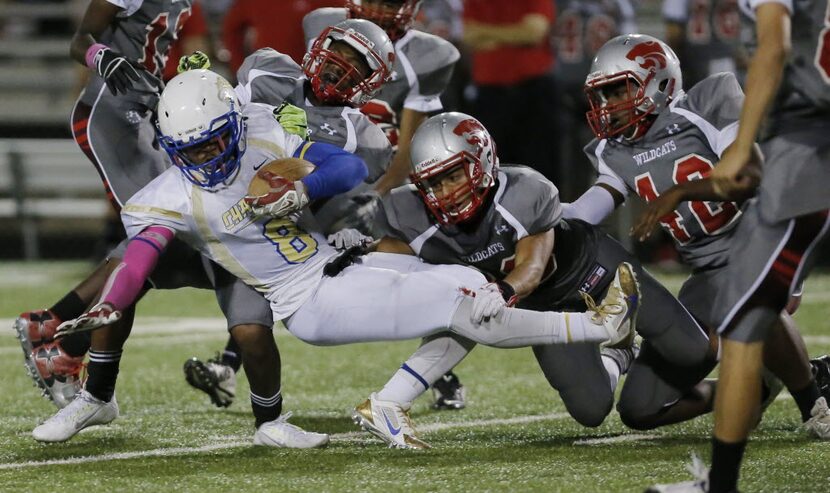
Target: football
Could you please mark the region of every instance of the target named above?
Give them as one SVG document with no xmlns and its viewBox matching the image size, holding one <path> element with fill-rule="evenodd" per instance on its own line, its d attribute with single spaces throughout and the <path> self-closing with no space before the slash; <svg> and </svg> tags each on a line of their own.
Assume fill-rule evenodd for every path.
<svg viewBox="0 0 830 493">
<path fill-rule="evenodd" d="M 269 182 L 261 176 L 265 170 L 291 181 L 296 181 L 308 175 L 314 170 L 315 166 L 311 162 L 298 158 L 291 157 L 274 160 L 262 166 L 249 184 L 248 191 L 248 196 L 260 196 L 268 193 L 270 189 Z"/>
</svg>

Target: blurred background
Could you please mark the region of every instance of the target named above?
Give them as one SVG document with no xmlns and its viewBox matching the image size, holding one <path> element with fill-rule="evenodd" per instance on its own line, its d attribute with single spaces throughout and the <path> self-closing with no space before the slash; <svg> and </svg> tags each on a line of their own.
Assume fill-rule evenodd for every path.
<svg viewBox="0 0 830 493">
<path fill-rule="evenodd" d="M 740 71 L 745 62 L 738 47 L 739 23 L 736 0 L 424 0 L 416 27 L 452 41 L 462 53 L 450 87 L 443 97 L 445 109 L 464 111 L 481 119 L 494 135 L 502 162 L 531 164 L 555 182 L 565 202 L 574 199 L 593 182 L 593 171 L 581 149 L 592 137 L 584 118 L 587 103 L 581 89 L 593 54 L 606 40 L 618 34 L 638 31 L 666 39 L 681 56 L 686 88 L 712 72 Z M 90 0 L 0 0 L 0 233 L 0 259 L 100 258 L 121 233 L 106 225 L 115 219 L 96 171 L 71 138 L 69 116 L 74 102 L 84 85 L 89 70 L 69 58 L 69 41 Z M 301 18 L 311 10 L 326 6 L 342 6 L 342 0 L 199 0 L 168 58 L 167 77 L 173 77 L 179 56 L 198 49 L 210 54 L 214 69 L 231 79 L 245 56 L 260 47 L 270 46 L 301 61 L 304 51 Z M 675 264 L 675 253 L 666 236 L 645 244 L 633 244 L 626 234 L 639 205 L 633 204 L 619 210 L 606 226 L 608 230 L 646 259 L 670 267 Z M 514 48 L 528 52 L 526 57 L 511 56 L 507 67 L 487 36 L 496 27 L 518 27 L 528 13 L 543 19 L 546 26 Z"/>
</svg>

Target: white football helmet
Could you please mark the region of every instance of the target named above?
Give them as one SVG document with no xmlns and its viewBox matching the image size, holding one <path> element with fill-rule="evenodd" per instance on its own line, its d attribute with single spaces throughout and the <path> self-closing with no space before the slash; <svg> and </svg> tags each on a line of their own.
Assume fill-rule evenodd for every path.
<svg viewBox="0 0 830 493">
<path fill-rule="evenodd" d="M 366 20 L 358 19 L 347 19 L 324 30 L 315 40 L 303 59 L 303 70 L 316 97 L 326 103 L 359 107 L 371 100 L 384 83 L 390 79 L 395 61 L 395 51 L 391 41 L 384 31 L 376 25 Z M 329 47 L 336 42 L 345 43 L 360 54 L 366 62 L 370 70 L 369 74 L 364 76 L 357 67 Z M 329 64 L 336 66 L 334 70 L 326 69 Z"/>
<path fill-rule="evenodd" d="M 420 192 L 425 203 L 437 220 L 443 224 L 454 224 L 472 217 L 484 201 L 491 187 L 495 184 L 498 165 L 495 143 L 489 133 L 479 121 L 468 115 L 457 112 L 449 112 L 433 116 L 423 123 L 413 136 L 410 153 L 412 171 L 410 178 Z M 433 189 L 433 179 L 463 167 L 467 178 L 466 182 L 451 192 L 439 198 Z M 460 199 L 469 194 L 469 199 L 460 203 Z"/>
<path fill-rule="evenodd" d="M 240 114 L 240 104 L 230 83 L 220 75 L 208 70 L 201 69 L 183 72 L 170 80 L 161 94 L 157 109 L 157 131 L 160 144 L 168 153 L 173 161 L 191 182 L 203 188 L 210 188 L 222 183 L 229 183 L 235 175 L 245 149 L 243 123 Z M 205 148 L 212 148 L 212 152 L 206 152 Z"/>
<path fill-rule="evenodd" d="M 627 140 L 634 140 L 645 134 L 653 119 L 648 116 L 660 114 L 682 90 L 682 77 L 678 57 L 668 45 L 654 37 L 640 34 L 629 34 L 616 37 L 606 42 L 597 53 L 593 61 L 585 86 L 591 109 L 586 116 L 595 135 L 601 139 L 622 134 Z M 621 103 L 608 104 L 608 90 L 625 84 L 627 99 Z"/>
</svg>

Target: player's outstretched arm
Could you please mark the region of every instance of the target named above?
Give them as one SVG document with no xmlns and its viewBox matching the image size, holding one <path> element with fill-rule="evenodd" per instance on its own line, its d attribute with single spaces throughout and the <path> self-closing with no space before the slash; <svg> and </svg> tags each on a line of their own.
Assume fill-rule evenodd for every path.
<svg viewBox="0 0 830 493">
<path fill-rule="evenodd" d="M 80 26 L 73 36 L 70 46 L 70 54 L 73 59 L 97 72 L 104 80 L 112 94 L 124 93 L 132 87 L 140 78 L 139 72 L 132 62 L 127 60 L 124 56 L 98 41 L 103 33 L 114 21 L 117 15 L 122 9 L 105 0 L 92 0 L 87 9 Z"/>
<path fill-rule="evenodd" d="M 130 241 L 120 263 L 109 276 L 98 304 L 78 318 L 65 322 L 58 327 L 56 337 L 63 337 L 73 333 L 92 330 L 119 320 L 121 312 L 135 302 L 144 288 L 145 282 L 157 264 L 158 259 L 175 235 L 174 231 L 166 227 L 153 225 L 144 229 Z"/>
<path fill-rule="evenodd" d="M 471 315 L 473 323 L 479 323 L 500 313 L 503 308 L 515 305 L 518 300 L 532 293 L 538 286 L 542 280 L 547 267 L 551 262 L 554 243 L 554 230 L 550 229 L 521 239 L 516 244 L 515 264 L 513 270 L 503 279 L 483 285 L 473 292 L 474 298 Z"/>
<path fill-rule="evenodd" d="M 784 67 L 791 48 L 790 39 L 790 15 L 786 7 L 779 3 L 768 2 L 760 5 L 755 9 L 757 29 L 758 47 L 750 62 L 745 85 L 745 98 L 739 120 L 739 130 L 735 143 L 726 150 L 711 174 L 712 178 L 721 183 L 721 188 L 728 188 L 731 181 L 735 181 L 751 158 L 752 149 L 763 121 L 774 99 L 783 76 Z"/>
<path fill-rule="evenodd" d="M 735 179 L 726 183 L 727 187 L 721 182 L 714 180 L 709 177 L 699 180 L 694 180 L 675 185 L 654 200 L 650 202 L 631 231 L 631 235 L 641 241 L 648 238 L 659 222 L 661 218 L 675 210 L 682 201 L 730 201 L 741 202 L 751 197 L 755 192 L 760 182 L 761 172 L 762 155 L 759 146 L 755 143 L 751 148 L 750 157 L 748 163 Z M 724 153 L 728 153 L 733 144 Z"/>
<path fill-rule="evenodd" d="M 363 159 L 334 145 L 309 142 L 299 148 L 293 157 L 308 161 L 315 165 L 313 172 L 297 180 L 293 181 L 264 168 L 257 173 L 257 177 L 268 184 L 267 193 L 256 195 L 250 194 L 245 197 L 245 201 L 249 204 L 254 215 L 258 217 L 284 217 L 300 210 L 313 200 L 330 197 L 350 190 L 365 180 L 368 175 L 368 169 Z"/>
<path fill-rule="evenodd" d="M 599 224 L 618 207 L 625 201 L 625 196 L 617 190 L 610 186 L 604 183 L 597 183 L 586 191 L 576 200 L 570 203 L 562 203 L 564 219 L 578 219 L 593 225 Z"/>
<path fill-rule="evenodd" d="M 408 108 L 404 108 L 401 115 L 401 121 L 398 142 L 398 149 L 385 173 L 379 178 L 375 184 L 375 191 L 381 196 L 385 195 L 394 188 L 404 184 L 411 170 L 410 145 L 415 132 L 418 128 L 427 118 L 428 114 Z"/>
</svg>

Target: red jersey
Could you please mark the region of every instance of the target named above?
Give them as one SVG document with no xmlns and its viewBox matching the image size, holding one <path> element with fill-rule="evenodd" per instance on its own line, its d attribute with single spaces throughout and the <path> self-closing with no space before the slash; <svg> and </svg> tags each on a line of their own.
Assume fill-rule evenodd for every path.
<svg viewBox="0 0 830 493">
<path fill-rule="evenodd" d="M 473 79 L 477 84 L 492 85 L 507 85 L 543 75 L 549 71 L 554 62 L 554 55 L 549 38 L 545 37 L 542 41 L 535 45 L 517 46 L 503 46 L 490 50 L 476 51 L 473 56 Z M 475 0 L 464 0 L 464 20 L 497 25 L 518 24 L 527 14 L 540 14 L 545 16 L 552 26 L 555 19 L 555 9 L 553 0 L 513 0 L 509 1 Z"/>
</svg>

